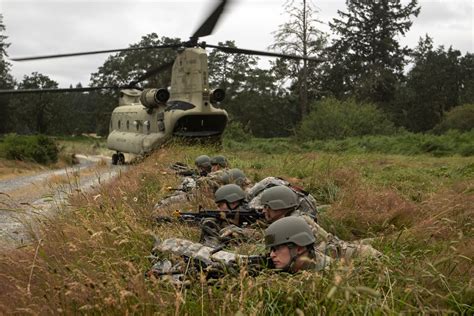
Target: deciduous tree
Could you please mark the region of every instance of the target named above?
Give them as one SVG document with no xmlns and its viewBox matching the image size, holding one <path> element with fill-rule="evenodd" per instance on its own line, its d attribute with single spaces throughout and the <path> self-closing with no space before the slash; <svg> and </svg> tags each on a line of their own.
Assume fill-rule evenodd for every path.
<svg viewBox="0 0 474 316">
<path fill-rule="evenodd" d="M 326 35 L 317 28 L 317 24 L 321 22 L 316 17 L 318 11 L 310 0 L 290 0 L 285 3 L 285 10 L 289 17 L 288 21 L 280 26 L 275 33 L 274 42 L 269 48 L 281 50 L 283 53 L 308 57 L 315 57 L 321 54 L 321 52 L 326 43 Z M 308 77 L 317 78 L 314 73 L 319 74 L 319 69 L 318 64 L 313 62 L 282 59 L 278 59 L 274 64 L 274 71 L 280 80 L 284 80 L 289 79 L 292 90 L 297 91 L 300 117 L 304 117 L 308 112 L 308 99 L 316 98 L 318 84 L 308 85 Z"/>
</svg>

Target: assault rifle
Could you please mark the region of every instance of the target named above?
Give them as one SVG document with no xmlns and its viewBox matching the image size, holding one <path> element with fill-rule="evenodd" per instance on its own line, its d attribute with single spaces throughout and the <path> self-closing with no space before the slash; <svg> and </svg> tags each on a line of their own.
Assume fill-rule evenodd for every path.
<svg viewBox="0 0 474 316">
<path fill-rule="evenodd" d="M 202 175 L 199 171 L 195 169 L 191 169 L 190 167 L 185 164 L 180 162 L 177 162 L 170 165 L 170 169 L 176 172 L 178 175 L 186 177 L 192 177 L 196 178 L 202 176 Z"/>
<path fill-rule="evenodd" d="M 211 218 L 215 219 L 219 221 L 224 221 L 231 222 L 239 227 L 248 225 L 254 223 L 259 220 L 264 218 L 263 213 L 255 209 L 238 208 L 234 210 L 225 210 L 227 211 L 215 210 L 201 209 L 197 212 L 183 212 L 179 210 L 174 211 L 171 216 L 157 216 L 156 218 L 157 222 L 170 222 L 178 220 L 179 221 L 192 224 L 199 224 L 202 219 L 207 218 Z"/>
</svg>

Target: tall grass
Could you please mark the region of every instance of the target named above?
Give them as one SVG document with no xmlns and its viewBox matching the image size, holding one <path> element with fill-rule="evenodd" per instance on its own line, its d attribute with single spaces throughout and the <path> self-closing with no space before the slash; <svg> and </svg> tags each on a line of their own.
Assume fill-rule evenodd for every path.
<svg viewBox="0 0 474 316">
<path fill-rule="evenodd" d="M 450 131 L 445 134 L 440 135 L 428 134 L 417 134 L 405 132 L 389 136 L 371 136 L 351 137 L 340 140 L 322 140 L 300 141 L 290 138 L 284 138 L 262 139 L 251 138 L 246 141 L 236 141 L 230 138 L 225 139 L 225 145 L 229 148 L 235 150 L 254 151 L 267 154 L 289 152 L 293 153 L 310 152 L 344 153 L 361 154 L 373 153 L 407 155 L 425 155 L 439 157 L 456 155 L 465 156 L 474 156 L 474 131 L 466 132 Z"/>
<path fill-rule="evenodd" d="M 473 217 L 474 194 L 473 157 L 448 157 L 444 158 L 371 154 L 362 155 L 303 152 L 273 151 L 267 154 L 225 147 L 221 153 L 227 156 L 233 166 L 243 168 L 250 179 L 258 180 L 270 175 L 282 176 L 306 187 L 322 202 L 332 204 L 322 215 L 322 220 L 327 229 L 346 239 L 372 238 L 374 246 L 386 254 L 381 261 L 358 261 L 337 264 L 328 272 L 321 274 L 307 272 L 295 275 L 277 274 L 268 271 L 256 276 L 249 276 L 246 269 L 210 282 L 199 276 L 191 277 L 188 285 L 180 287 L 165 281 L 145 277 L 144 272 L 151 266 L 148 257 L 155 238 L 179 237 L 197 240 L 198 230 L 174 224 L 158 226 L 154 225 L 151 211 L 154 204 L 168 193 L 166 187 L 175 186 L 178 180 L 167 168 L 170 163 L 180 161 L 191 164 L 196 156 L 203 153 L 214 155 L 216 148 L 171 146 L 157 152 L 115 179 L 92 192 L 80 192 L 71 199 L 71 208 L 53 219 L 44 221 L 41 235 L 30 246 L 3 252 L 0 257 L 0 313 L 67 314 L 280 314 L 416 314 L 473 313 L 474 295 L 473 265 L 474 249 Z M 208 197 L 201 197 L 205 201 L 213 203 Z M 188 206 L 197 207 L 192 201 Z"/>
</svg>

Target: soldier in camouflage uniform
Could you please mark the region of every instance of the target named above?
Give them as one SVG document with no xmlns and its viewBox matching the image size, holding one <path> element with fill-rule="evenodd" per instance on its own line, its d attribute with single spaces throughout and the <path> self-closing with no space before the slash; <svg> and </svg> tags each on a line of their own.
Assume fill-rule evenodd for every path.
<svg viewBox="0 0 474 316">
<path fill-rule="evenodd" d="M 224 169 L 215 171 L 196 179 L 190 178 L 188 177 L 184 179 L 182 183 L 172 195 L 162 200 L 155 205 L 155 211 L 160 211 L 161 208 L 169 207 L 174 204 L 183 203 L 191 201 L 193 197 L 203 195 L 208 197 L 212 197 L 218 188 L 224 185 L 233 183 L 245 188 L 250 183 L 242 170 L 235 168 L 226 170 Z"/>
<path fill-rule="evenodd" d="M 246 232 L 246 227 L 239 227 L 238 222 L 230 220 L 226 222 L 220 221 L 213 218 L 207 218 L 202 220 L 200 224 L 201 228 L 201 235 L 200 242 L 206 245 L 216 247 L 231 242 L 238 243 L 244 240 L 248 240 L 253 234 L 253 231 Z M 218 189 L 215 193 L 214 199 L 218 209 L 224 212 L 229 211 L 233 211 L 238 213 L 238 209 L 248 210 L 248 206 L 245 199 L 246 197 L 245 193 L 240 186 L 233 184 L 226 184 Z"/>
<path fill-rule="evenodd" d="M 270 250 L 270 257 L 275 268 L 288 272 L 293 273 L 303 270 L 320 271 L 326 269 L 333 260 L 319 251 L 321 250 L 314 247 L 316 240 L 309 225 L 300 217 L 289 216 L 279 219 L 272 223 L 265 231 L 265 247 Z"/>
<path fill-rule="evenodd" d="M 291 216 L 303 218 L 311 228 L 317 242 L 316 247 L 318 250 L 334 258 L 349 260 L 355 257 L 370 258 L 380 257 L 382 254 L 371 246 L 356 242 L 351 243 L 342 240 L 326 231 L 311 218 L 297 209 L 298 203 L 296 194 L 289 188 L 285 186 L 275 186 L 264 191 L 261 197 L 261 202 L 264 206 L 263 212 L 268 223 L 272 223 L 282 218 Z"/>
<path fill-rule="evenodd" d="M 284 186 L 288 187 L 296 194 L 298 202 L 298 210 L 314 219 L 317 222 L 317 210 L 316 201 L 314 197 L 309 193 L 305 191 L 301 188 L 291 185 L 289 182 L 277 177 L 268 177 L 263 179 L 247 190 L 247 196 L 249 203 L 249 207 L 256 209 L 263 209 L 263 205 L 261 201 L 261 197 L 264 191 L 269 188 L 276 186 Z"/>
<path fill-rule="evenodd" d="M 211 159 L 209 156 L 205 155 L 201 155 L 195 158 L 195 166 L 197 167 L 200 174 L 200 176 L 205 176 L 209 173 L 210 173 L 212 168 L 211 163 Z"/>
<path fill-rule="evenodd" d="M 229 164 L 227 158 L 221 155 L 217 155 L 217 156 L 212 157 L 210 161 L 211 165 L 211 172 L 213 172 L 224 169 L 228 169 L 229 168 Z"/>
<path fill-rule="evenodd" d="M 184 177 L 181 183 L 175 190 L 171 195 L 163 199 L 158 203 L 154 207 L 155 211 L 158 211 L 162 208 L 168 207 L 174 204 L 187 202 L 191 196 L 192 191 L 196 188 L 198 179 L 202 177 L 208 176 L 211 172 L 211 158 L 206 155 L 201 155 L 195 158 L 195 165 L 198 171 L 199 176 L 188 176 Z"/>
<path fill-rule="evenodd" d="M 208 196 L 213 194 L 218 188 L 224 185 L 234 183 L 245 189 L 250 183 L 250 182 L 243 171 L 237 168 L 233 168 L 231 169 L 223 169 L 215 171 L 210 173 L 205 177 L 198 179 L 197 184 L 200 189 L 201 190 L 206 192 Z"/>
<path fill-rule="evenodd" d="M 170 281 L 176 284 L 181 285 L 185 284 L 185 273 L 198 275 L 203 271 L 209 280 L 210 279 L 231 273 L 237 275 L 239 270 L 244 267 L 252 274 L 266 268 L 272 268 L 271 259 L 267 256 L 240 255 L 217 248 L 207 246 L 188 240 L 177 238 L 171 238 L 163 241 L 157 240 L 152 251 L 154 255 L 152 258 L 154 262 L 152 267 L 146 274 L 150 276 L 153 275 Z M 167 255 L 172 256 L 167 259 L 162 257 Z"/>
<path fill-rule="evenodd" d="M 288 217 L 279 220 L 269 226 L 265 232 L 265 247 L 271 251 L 268 255 L 260 256 L 254 256 L 240 255 L 191 241 L 177 238 L 171 238 L 163 241 L 157 240 L 153 249 L 153 254 L 170 254 L 179 258 L 184 258 L 186 262 L 180 262 L 173 264 L 171 260 L 154 257 L 155 262 L 148 274 L 167 278 L 180 285 L 184 280 L 184 271 L 198 272 L 202 271 L 210 275 L 217 271 L 229 273 L 237 271 L 244 266 L 251 272 L 273 267 L 279 271 L 294 273 L 304 270 L 319 271 L 326 269 L 333 260 L 314 248 L 315 239 L 309 226 L 303 219 L 296 217 Z M 189 262 L 198 263 L 197 269 Z"/>
</svg>

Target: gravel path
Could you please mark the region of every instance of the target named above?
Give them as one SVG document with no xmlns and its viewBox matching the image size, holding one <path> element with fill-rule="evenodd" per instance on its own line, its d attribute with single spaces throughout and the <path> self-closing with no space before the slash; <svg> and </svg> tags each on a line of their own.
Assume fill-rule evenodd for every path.
<svg viewBox="0 0 474 316">
<path fill-rule="evenodd" d="M 66 209 L 68 196 L 78 190 L 87 191 L 101 183 L 109 180 L 125 169 L 127 166 L 111 166 L 109 158 L 102 156 L 90 156 L 76 155 L 80 163 L 72 167 L 56 170 L 52 170 L 6 180 L 0 181 L 0 248 L 18 247 L 31 242 L 37 233 L 35 229 L 35 222 L 39 219 L 43 219 L 62 211 Z M 106 164 L 98 163 L 102 160 L 106 160 Z"/>
</svg>

